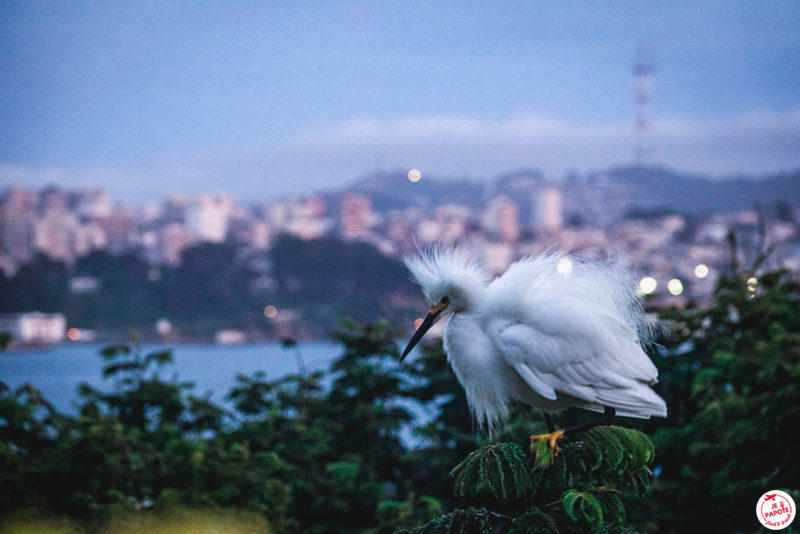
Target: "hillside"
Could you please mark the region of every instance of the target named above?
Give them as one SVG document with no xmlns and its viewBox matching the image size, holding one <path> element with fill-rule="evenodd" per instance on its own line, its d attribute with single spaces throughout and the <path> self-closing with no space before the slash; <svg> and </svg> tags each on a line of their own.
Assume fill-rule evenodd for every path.
<svg viewBox="0 0 800 534">
<path fill-rule="evenodd" d="M 489 199 L 502 194 L 517 201 L 525 211 L 531 200 L 545 187 L 552 186 L 561 188 L 566 212 L 601 211 L 605 219 L 618 219 L 631 209 L 666 209 L 688 214 L 725 213 L 751 209 L 756 202 L 762 205 L 769 205 L 781 201 L 795 207 L 800 206 L 800 169 L 791 172 L 758 176 L 745 175 L 716 178 L 686 173 L 662 167 L 620 166 L 605 171 L 570 177 L 562 181 L 547 181 L 536 170 L 522 170 L 501 175 L 488 180 L 462 178 L 454 179 L 427 176 L 417 183 L 411 183 L 403 172 L 378 173 L 364 178 L 347 188 L 347 192 L 362 194 L 371 198 L 374 210 L 383 211 L 412 207 L 427 209 L 444 204 L 460 204 L 475 208 L 483 207 Z M 329 197 L 337 198 L 344 192 L 334 192 Z"/>
</svg>

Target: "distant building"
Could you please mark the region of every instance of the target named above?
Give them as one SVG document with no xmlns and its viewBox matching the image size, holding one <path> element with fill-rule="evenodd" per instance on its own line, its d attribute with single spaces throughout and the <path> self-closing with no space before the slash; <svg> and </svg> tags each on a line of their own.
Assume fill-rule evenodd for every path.
<svg viewBox="0 0 800 534">
<path fill-rule="evenodd" d="M 66 262 L 71 262 L 74 258 L 75 237 L 78 227 L 77 216 L 66 210 L 53 209 L 45 211 L 44 216 L 34 223 L 34 247 L 52 258 Z"/>
<path fill-rule="evenodd" d="M 252 219 L 239 219 L 233 221 L 229 230 L 230 237 L 237 243 L 259 249 L 268 249 L 272 235 L 272 229 L 266 222 Z"/>
<path fill-rule="evenodd" d="M 320 196 L 313 196 L 303 198 L 280 201 L 269 205 L 265 214 L 267 222 L 278 233 L 285 232 L 305 240 L 315 239 L 324 235 L 329 231 L 334 223 L 325 217 L 327 206 L 324 198 Z"/>
<path fill-rule="evenodd" d="M 64 340 L 66 331 L 66 318 L 61 314 L 47 314 L 39 312 L 28 312 L 30 313 L 7 314 L 0 314 L 0 332 L 9 332 L 13 337 L 12 342 L 20 344 L 47 344 L 58 343 Z"/>
<path fill-rule="evenodd" d="M 538 193 L 535 199 L 534 220 L 534 224 L 545 228 L 552 231 L 557 231 L 561 229 L 563 225 L 563 203 L 561 191 L 557 188 L 553 187 L 548 187 Z"/>
<path fill-rule="evenodd" d="M 93 223 L 99 227 L 106 237 L 106 250 L 114 254 L 122 253 L 130 248 L 134 240 L 135 228 L 134 220 L 133 216 L 123 211 L 119 211 L 105 217 L 98 217 L 94 219 Z"/>
<path fill-rule="evenodd" d="M 108 247 L 108 238 L 106 232 L 98 225 L 94 223 L 79 225 L 76 229 L 74 237 L 74 252 L 77 258 L 88 254 L 94 250 L 102 250 Z"/>
<path fill-rule="evenodd" d="M 343 195 L 340 205 L 339 223 L 340 233 L 347 237 L 353 238 L 363 234 L 370 230 L 372 218 L 371 200 L 365 196 L 353 193 Z"/>
<path fill-rule="evenodd" d="M 102 284 L 101 280 L 97 277 L 85 275 L 71 277 L 69 280 L 69 285 L 70 293 L 75 294 L 89 294 L 97 292 L 101 288 Z"/>
<path fill-rule="evenodd" d="M 462 205 L 446 204 L 436 208 L 432 218 L 426 218 L 419 221 L 416 231 L 416 236 L 420 243 L 440 242 L 449 243 L 454 243 L 466 237 L 470 230 L 471 210 L 467 207 Z"/>
<path fill-rule="evenodd" d="M 180 265 L 182 258 L 182 254 L 184 250 L 193 244 L 194 238 L 191 232 L 183 226 L 177 223 L 171 223 L 158 232 L 158 254 L 156 258 L 158 262 L 165 263 L 172 265 Z"/>
<path fill-rule="evenodd" d="M 214 338 L 216 344 L 223 345 L 229 345 L 242 344 L 247 341 L 247 337 L 245 333 L 239 330 L 229 329 L 216 331 Z"/>
<path fill-rule="evenodd" d="M 113 205 L 109 196 L 103 189 L 97 188 L 90 188 L 79 192 L 76 196 L 76 210 L 78 214 L 83 220 L 94 217 L 106 217 L 111 215 L 113 211 Z"/>
<path fill-rule="evenodd" d="M 176 194 L 172 194 L 167 196 L 163 203 L 161 216 L 163 224 L 170 224 L 172 223 L 185 224 L 187 218 L 188 204 L 188 200 L 182 195 Z"/>
<path fill-rule="evenodd" d="M 59 187 L 51 186 L 42 190 L 40 194 L 40 211 L 42 216 L 46 216 L 53 213 L 66 213 L 70 211 L 69 193 Z"/>
<path fill-rule="evenodd" d="M 495 235 L 500 241 L 508 243 L 514 243 L 520 238 L 519 210 L 518 205 L 507 197 L 503 195 L 492 200 L 484 214 L 483 221 L 484 226 L 490 233 Z"/>
<path fill-rule="evenodd" d="M 189 221 L 190 226 L 199 239 L 214 243 L 220 243 L 224 241 L 227 235 L 229 220 L 235 208 L 234 200 L 229 195 L 217 194 L 215 195 L 205 195 L 198 197 L 190 212 Z"/>
<path fill-rule="evenodd" d="M 5 256 L 13 264 L 19 265 L 28 261 L 33 256 L 34 228 L 34 222 L 36 218 L 37 194 L 19 188 L 13 187 L 7 190 L 0 204 L 0 255 Z"/>
<path fill-rule="evenodd" d="M 413 227 L 407 218 L 399 215 L 395 215 L 389 219 L 387 227 L 387 237 L 397 246 L 397 253 L 404 254 L 411 252 L 415 249 L 414 236 Z"/>
</svg>

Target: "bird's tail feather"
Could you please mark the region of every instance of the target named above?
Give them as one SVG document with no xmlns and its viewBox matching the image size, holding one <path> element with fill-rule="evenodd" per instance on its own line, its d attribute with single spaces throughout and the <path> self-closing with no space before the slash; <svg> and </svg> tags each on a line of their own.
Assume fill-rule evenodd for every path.
<svg viewBox="0 0 800 534">
<path fill-rule="evenodd" d="M 648 419 L 653 416 L 662 417 L 667 417 L 667 407 L 665 401 L 657 394 L 653 390 L 646 386 L 636 388 L 627 388 L 623 390 L 616 390 L 612 389 L 601 391 L 596 401 L 604 406 L 615 408 L 617 415 L 631 417 Z"/>
</svg>

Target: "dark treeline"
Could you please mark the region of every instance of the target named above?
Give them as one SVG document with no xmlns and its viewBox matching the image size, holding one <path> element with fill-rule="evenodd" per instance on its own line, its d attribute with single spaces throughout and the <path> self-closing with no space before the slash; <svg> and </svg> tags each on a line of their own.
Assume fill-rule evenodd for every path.
<svg viewBox="0 0 800 534">
<path fill-rule="evenodd" d="M 149 338 L 155 335 L 155 322 L 166 318 L 175 329 L 173 334 L 186 338 L 210 338 L 216 330 L 227 328 L 241 329 L 256 339 L 290 336 L 297 337 L 322 336 L 336 329 L 342 316 L 364 321 L 375 321 L 384 316 L 411 323 L 414 310 L 422 309 L 423 303 L 399 261 L 385 256 L 369 244 L 358 242 L 343 242 L 332 236 L 306 241 L 287 235 L 278 236 L 269 251 L 249 251 L 233 243 L 196 245 L 183 251 L 181 265 L 153 266 L 133 252 L 115 255 L 98 250 L 78 259 L 71 267 L 39 253 L 9 278 L 0 273 L 0 313 L 36 311 L 65 313 L 70 326 L 95 329 L 102 334 L 115 336 L 134 330 Z M 283 312 L 275 321 L 264 317 L 264 310 L 270 304 Z"/>
<path fill-rule="evenodd" d="M 58 414 L 33 386 L 0 391 L 0 508 L 5 516 L 43 511 L 68 519 L 77 531 L 99 532 L 120 515 L 141 516 L 175 509 L 247 511 L 264 519 L 270 532 L 389 532 L 417 527 L 452 510 L 486 506 L 509 518 L 524 511 L 524 497 L 499 502 L 484 494 L 456 498 L 450 471 L 483 441 L 474 428 L 461 390 L 448 367 L 439 343 L 428 344 L 417 358 L 398 366 L 397 333 L 386 322 L 349 324 L 335 336 L 345 351 L 328 372 L 267 381 L 263 375 L 241 376 L 227 397 L 231 410 L 196 396 L 189 384 L 167 380 L 170 352 L 141 353 L 133 343 L 105 348 L 105 375 L 113 382 L 105 392 L 81 384 L 76 416 Z M 623 493 L 625 523 L 596 527 L 567 518 L 559 532 L 706 532 L 759 532 L 753 505 L 766 490 L 781 489 L 799 496 L 800 404 L 800 284 L 786 272 L 765 273 L 754 284 L 748 272 L 720 278 L 710 309 L 667 310 L 661 315 L 670 326 L 653 358 L 661 372 L 657 391 L 667 399 L 670 415 L 666 420 L 620 422 L 643 430 L 656 445 L 650 494 Z M 528 447 L 528 435 L 544 431 L 541 414 L 520 406 L 508 431 L 492 438 Z M 560 487 L 545 484 L 543 502 L 563 500 Z M 558 426 L 573 424 L 585 415 L 577 411 L 559 415 Z M 425 406 L 433 418 L 422 420 L 409 410 L 414 406 Z M 591 493 L 576 491 L 570 503 L 587 502 Z M 328 290 L 321 285 L 305 288 L 319 298 Z M 403 428 L 411 431 L 414 440 L 402 439 Z"/>
</svg>

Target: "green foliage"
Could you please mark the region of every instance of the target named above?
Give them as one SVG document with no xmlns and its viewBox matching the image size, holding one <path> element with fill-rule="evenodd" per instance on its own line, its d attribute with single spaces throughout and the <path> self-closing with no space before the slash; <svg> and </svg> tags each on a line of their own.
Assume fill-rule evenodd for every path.
<svg viewBox="0 0 800 534">
<path fill-rule="evenodd" d="M 641 495 L 646 491 L 652 478 L 649 468 L 654 459 L 654 445 L 641 431 L 615 426 L 597 426 L 586 431 L 566 435 L 562 438 L 560 452 L 556 455 L 546 447 L 549 440 L 534 440 L 530 456 L 519 444 L 506 442 L 485 444 L 470 454 L 450 472 L 455 480 L 454 491 L 457 495 L 484 496 L 500 500 L 493 502 L 499 511 L 479 515 L 489 522 L 485 526 L 495 532 L 624 532 L 626 513 L 621 497 L 623 491 L 634 491 Z M 559 500 L 545 505 L 533 506 L 543 495 L 555 493 L 560 495 Z M 541 441 L 551 462 L 544 464 L 536 458 Z M 426 528 L 443 528 L 451 518 L 444 517 L 427 524 Z"/>
<path fill-rule="evenodd" d="M 512 495 L 519 497 L 532 488 L 533 484 L 527 457 L 519 445 L 512 443 L 498 443 L 487 445 L 473 452 L 452 470 L 450 475 L 455 477 L 455 494 L 460 495 L 476 495 L 486 486 L 495 497 L 506 499 Z"/>
<path fill-rule="evenodd" d="M 102 371 L 103 378 L 114 379 L 115 391 L 108 393 L 98 391 L 85 384 L 80 386 L 82 397 L 87 401 L 80 410 L 84 415 L 101 411 L 100 407 L 105 406 L 109 412 L 120 420 L 123 424 L 135 427 L 142 431 L 151 431 L 159 427 L 180 426 L 182 422 L 180 418 L 184 408 L 182 392 L 191 385 L 162 381 L 159 375 L 160 367 L 172 362 L 172 353 L 167 350 L 157 350 L 145 354 L 138 343 L 123 343 L 108 346 L 100 351 L 106 363 Z"/>
<path fill-rule="evenodd" d="M 596 532 L 625 533 L 632 527 L 648 532 L 748 532 L 757 530 L 752 504 L 767 489 L 795 490 L 800 476 L 795 458 L 800 420 L 800 284 L 791 272 L 759 273 L 757 284 L 747 282 L 750 272 L 720 278 L 712 306 L 664 312 L 672 327 L 662 340 L 664 355 L 653 355 L 661 376 L 656 388 L 668 401 L 669 418 L 637 424 L 648 433 L 616 426 L 599 427 L 559 439 L 560 452 L 545 469 L 521 439 L 544 429 L 539 414 L 516 406 L 509 429 L 487 445 L 475 430 L 465 399 L 438 342 L 421 346 L 421 352 L 398 366 L 397 331 L 385 322 L 367 324 L 349 323 L 335 336 L 343 351 L 328 373 L 307 373 L 268 381 L 263 373 L 238 377 L 224 407 L 192 394 L 192 385 L 165 378 L 172 356 L 169 350 L 144 350 L 136 342 L 115 344 L 101 351 L 106 389 L 82 385 L 75 416 L 60 415 L 31 384 L 13 390 L 0 383 L 0 520 L 16 511 L 32 510 L 33 518 L 47 511 L 68 519 L 78 532 L 99 532 L 121 513 L 137 518 L 178 509 L 241 510 L 265 518 L 269 532 L 385 533 L 421 525 L 415 532 Z M 400 438 L 402 431 L 414 435 L 412 444 Z M 559 414 L 561 422 L 578 414 Z"/>
<path fill-rule="evenodd" d="M 424 347 L 422 358 L 398 367 L 397 333 L 386 321 L 372 324 L 349 323 L 335 336 L 344 349 L 327 376 L 320 372 L 268 381 L 263 374 L 239 377 L 228 397 L 232 412 L 191 394 L 191 385 L 161 378 L 172 357 L 170 350 L 144 351 L 136 342 L 111 345 L 102 350 L 103 373 L 112 385 L 110 392 L 82 385 L 78 417 L 61 416 L 30 386 L 14 391 L 0 390 L 2 476 L 11 483 L 0 490 L 3 509 L 45 508 L 78 519 L 92 531 L 122 511 L 135 514 L 145 510 L 218 507 L 253 511 L 268 519 L 271 532 L 388 532 L 423 524 L 422 532 L 486 532 L 496 528 L 507 529 L 538 521 L 562 526 L 573 523 L 564 512 L 545 507 L 513 511 L 530 496 L 541 471 L 533 470 L 526 450 L 516 443 L 485 444 L 454 470 L 456 493 L 480 497 L 488 494 L 500 511 L 466 507 L 433 520 L 456 504 L 448 500 L 451 460 L 478 444 L 462 391 L 442 355 L 441 343 Z M 409 449 L 400 438 L 400 430 L 411 422 L 408 403 L 399 399 L 415 399 L 438 406 L 441 414 L 418 429 L 419 447 Z M 599 463 L 594 450 L 568 438 L 558 462 L 582 457 L 587 470 Z M 625 472 L 635 462 L 615 460 L 601 464 Z M 562 493 L 563 479 L 544 486 L 547 493 Z M 578 488 L 589 496 L 599 485 Z M 500 501 L 518 503 L 504 509 Z M 436 494 L 425 489 L 447 489 Z M 603 509 L 604 518 L 614 517 Z"/>
<path fill-rule="evenodd" d="M 172 360 L 169 351 L 143 352 L 137 345 L 125 343 L 107 347 L 101 352 L 106 363 L 102 373 L 114 382 L 114 391 L 106 393 L 84 385 L 80 388 L 82 400 L 77 417 L 67 417 L 56 413 L 30 385 L 12 392 L 5 388 L 0 393 L 0 464 L 3 476 L 12 486 L 1 485 L 0 508 L 11 511 L 34 507 L 72 516 L 95 528 L 123 510 L 135 511 L 184 505 L 196 507 L 220 506 L 250 510 L 267 516 L 275 529 L 285 526 L 289 495 L 288 486 L 276 476 L 286 468 L 283 460 L 273 453 L 252 451 L 248 443 L 230 441 L 224 427 L 224 412 L 208 400 L 184 395 L 188 385 L 160 380 L 158 371 Z"/>
<path fill-rule="evenodd" d="M 408 410 L 394 401 L 400 395 L 403 378 L 397 363 L 396 333 L 385 321 L 369 325 L 349 323 L 335 336 L 345 350 L 340 358 L 333 363 L 330 385 L 323 387 L 321 373 L 289 377 L 276 381 L 265 381 L 263 375 L 241 377 L 229 397 L 242 420 L 231 435 L 237 440 L 247 440 L 255 450 L 277 452 L 287 465 L 282 477 L 292 488 L 288 512 L 295 530 L 306 532 L 351 532 L 375 526 L 380 502 L 382 523 L 398 525 L 396 516 L 393 520 L 387 503 L 401 501 L 407 494 L 408 467 L 404 460 L 405 448 L 400 438 L 400 428 L 411 420 Z M 414 512 L 410 517 L 428 519 L 427 515 Z"/>
<path fill-rule="evenodd" d="M 415 427 L 414 432 L 420 443 L 406 454 L 411 467 L 410 484 L 418 493 L 438 496 L 450 509 L 458 504 L 451 501 L 453 497 L 453 479 L 447 474 L 482 442 L 476 430 L 468 408 L 464 391 L 457 381 L 443 351 L 441 342 L 419 344 L 419 355 L 406 359 L 401 366 L 410 376 L 404 387 L 405 394 L 428 408 L 435 407 L 436 416 Z"/>
<path fill-rule="evenodd" d="M 408 305 L 398 305 L 393 302 L 419 303 L 423 307 L 418 290 L 411 282 L 401 261 L 387 257 L 367 243 L 343 241 L 331 236 L 308 240 L 304 240 L 288 235 L 280 235 L 273 244 L 270 253 L 272 266 L 270 273 L 275 285 L 276 305 L 293 307 L 311 323 L 323 328 L 325 333 L 338 328 L 342 317 L 349 317 L 358 321 L 374 321 L 391 311 L 393 316 L 411 323 L 413 319 Z"/>
<path fill-rule="evenodd" d="M 493 514 L 487 510 L 482 508 L 479 509 L 470 508 L 462 510 L 456 510 L 431 521 L 420 527 L 412 530 L 403 530 L 398 532 L 398 534 L 490 534 L 493 516 Z"/>
<path fill-rule="evenodd" d="M 13 335 L 8 332 L 0 332 L 0 352 L 4 351 L 10 344 L 13 339 Z"/>
<path fill-rule="evenodd" d="M 647 436 L 638 430 L 615 426 L 597 426 L 564 443 L 562 450 L 563 462 L 563 476 L 570 484 L 581 487 L 592 485 L 609 486 L 634 491 L 643 496 L 652 481 L 652 474 L 648 466 L 654 461 L 655 455 L 654 445 Z"/>
<path fill-rule="evenodd" d="M 532 510 L 524 513 L 515 518 L 509 530 L 509 534 L 527 534 L 531 533 L 544 534 L 559 534 L 559 529 L 553 518 L 537 507 Z"/>
<path fill-rule="evenodd" d="M 800 354 L 800 281 L 786 270 L 754 275 L 752 271 L 739 272 L 719 278 L 712 306 L 707 309 L 674 310 L 666 315 L 672 325 L 669 335 L 662 341 L 669 351 L 658 363 L 661 369 L 662 391 L 670 408 L 670 417 L 652 436 L 660 452 L 657 482 L 654 487 L 655 506 L 646 513 L 652 520 L 652 531 L 685 531 L 690 528 L 726 532 L 755 530 L 757 526 L 752 515 L 753 503 L 767 490 L 784 487 L 796 489 L 800 474 L 795 452 L 800 448 Z"/>
<path fill-rule="evenodd" d="M 375 511 L 375 515 L 379 525 L 370 531 L 375 534 L 391 534 L 410 524 L 424 524 L 441 515 L 443 510 L 441 501 L 431 496 L 422 495 L 418 499 L 411 496 L 404 501 L 400 501 L 387 499 L 379 502 Z"/>
<path fill-rule="evenodd" d="M 580 491 L 573 489 L 565 491 L 561 499 L 562 504 L 569 518 L 574 521 L 587 523 L 592 531 L 600 530 L 605 523 L 614 524 L 621 523 L 625 518 L 625 509 L 620 498 L 620 491 L 612 488 L 598 487 L 585 491 Z"/>
<path fill-rule="evenodd" d="M 68 268 L 64 263 L 54 260 L 42 253 L 38 253 L 26 264 L 21 267 L 7 282 L 4 274 L 0 282 L 1 295 L 0 302 L 0 313 L 4 313 L 37 310 L 48 313 L 63 311 L 67 305 L 68 295 Z"/>
<path fill-rule="evenodd" d="M 86 292 L 71 293 L 66 296 L 65 306 L 59 310 L 66 314 L 71 324 L 104 328 L 117 332 L 123 332 L 127 329 L 142 329 L 150 326 L 165 313 L 162 300 L 163 282 L 151 279 L 152 266 L 143 258 L 130 252 L 117 255 L 107 253 L 103 251 L 95 251 L 78 259 L 69 276 L 86 277 L 97 281 L 97 288 Z"/>
<path fill-rule="evenodd" d="M 381 316 L 390 315 L 408 324 L 414 319 L 413 313 L 424 305 L 417 289 L 409 280 L 401 261 L 383 255 L 374 246 L 361 242 L 345 242 L 331 236 L 308 240 L 285 235 L 277 237 L 269 252 L 248 250 L 233 242 L 197 244 L 184 250 L 179 265 L 153 265 L 145 258 L 133 253 L 111 254 L 105 251 L 93 251 L 69 266 L 39 253 L 10 278 L 0 273 L 0 313 L 38 311 L 64 313 L 70 325 L 95 329 L 103 336 L 123 336 L 131 328 L 156 338 L 154 323 L 166 316 L 183 339 L 210 339 L 215 331 L 225 328 L 245 329 L 252 338 L 275 338 L 286 335 L 285 328 L 293 335 L 322 337 L 339 328 L 343 316 L 363 321 L 377 321 Z M 298 319 L 279 328 L 274 321 L 266 321 L 263 312 L 266 303 L 274 305 Z M 93 280 L 91 287 L 76 292 L 70 291 L 70 280 L 76 278 Z"/>
<path fill-rule="evenodd" d="M 252 290 L 259 275 L 252 266 L 251 259 L 236 245 L 227 242 L 219 244 L 205 243 L 183 250 L 181 264 L 175 267 L 163 266 L 159 283 L 159 299 L 165 315 L 175 321 L 184 334 L 201 337 L 221 328 L 236 328 L 243 329 L 249 326 L 263 324 L 263 303 Z"/>
<path fill-rule="evenodd" d="M 543 467 L 525 453 L 522 447 L 513 443 L 498 443 L 486 445 L 473 452 L 452 471 L 455 481 L 455 492 L 460 495 L 480 495 L 485 488 L 494 498 L 503 499 L 537 496 L 549 474 L 549 492 L 562 491 L 559 501 L 561 508 L 553 507 L 553 503 L 531 508 L 529 500 L 525 500 L 523 509 L 505 508 L 512 511 L 510 515 L 495 513 L 493 517 L 497 528 L 505 529 L 505 522 L 511 521 L 509 532 L 595 532 L 620 530 L 627 515 L 621 497 L 622 490 L 631 490 L 643 495 L 652 476 L 648 467 L 654 459 L 653 443 L 641 431 L 615 426 L 597 426 L 586 431 L 564 436 L 562 449 L 557 456 L 549 453 L 555 465 Z M 560 479 L 553 480 L 554 471 L 560 471 Z M 538 447 L 533 447 L 532 454 L 536 454 Z"/>
</svg>

